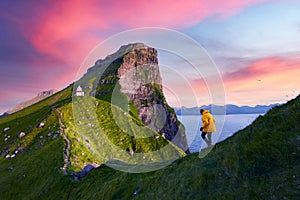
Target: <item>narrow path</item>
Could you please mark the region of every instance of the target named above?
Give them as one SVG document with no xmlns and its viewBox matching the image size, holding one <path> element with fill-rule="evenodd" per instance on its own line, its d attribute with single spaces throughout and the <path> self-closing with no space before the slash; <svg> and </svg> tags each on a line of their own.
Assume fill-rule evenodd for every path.
<svg viewBox="0 0 300 200">
<path fill-rule="evenodd" d="M 62 168 L 64 174 L 67 175 L 68 173 L 67 171 L 68 165 L 70 162 L 70 158 L 69 160 L 70 153 L 71 143 L 67 136 L 66 135 L 64 131 L 64 127 L 65 128 L 62 122 L 62 117 L 61 113 L 59 109 L 55 109 L 55 110 L 57 114 L 60 127 L 60 132 L 63 137 L 65 142 L 64 153 L 64 164 Z"/>
</svg>

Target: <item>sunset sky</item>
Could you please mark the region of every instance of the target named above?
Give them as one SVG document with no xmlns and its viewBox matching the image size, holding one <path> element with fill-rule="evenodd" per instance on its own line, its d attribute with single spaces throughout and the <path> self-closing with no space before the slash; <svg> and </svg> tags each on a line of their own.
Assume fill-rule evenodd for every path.
<svg viewBox="0 0 300 200">
<path fill-rule="evenodd" d="M 187 35 L 204 47 L 208 54 L 215 63 L 221 74 L 225 90 L 227 104 L 248 105 L 282 103 L 297 96 L 300 92 L 300 0 L 187 0 L 117 1 L 69 0 L 59 1 L 41 0 L 13 1 L 5 0 L 0 2 L 0 65 L 1 69 L 0 78 L 0 114 L 8 110 L 23 101 L 33 98 L 39 91 L 54 89 L 60 90 L 67 86 L 75 80 L 81 64 L 90 51 L 100 43 L 111 36 L 130 29 L 148 27 L 155 27 L 171 29 Z M 202 105 L 210 103 L 209 98 L 202 93 L 204 77 L 195 77 L 189 80 L 197 96 L 197 104 Z M 192 103 L 187 100 L 180 102 L 181 106 L 192 107 Z M 170 102 L 175 107 L 177 102 Z M 163 56 L 163 52 L 158 55 Z"/>
</svg>

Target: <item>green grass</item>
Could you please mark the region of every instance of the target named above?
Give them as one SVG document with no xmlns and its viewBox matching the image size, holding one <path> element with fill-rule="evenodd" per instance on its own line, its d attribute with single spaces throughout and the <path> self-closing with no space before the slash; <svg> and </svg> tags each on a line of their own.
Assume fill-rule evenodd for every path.
<svg viewBox="0 0 300 200">
<path fill-rule="evenodd" d="M 166 162 L 185 155 L 184 152 L 160 135 L 142 124 L 138 118 L 133 118 L 128 111 L 126 111 L 106 101 L 100 100 L 90 97 L 86 97 L 82 98 L 76 98 L 73 105 L 76 128 L 84 143 L 89 149 L 92 155 L 103 163 L 111 159 L 133 164 L 138 163 L 151 163 L 159 161 L 163 161 Z M 134 152 L 133 156 L 128 155 L 130 151 Z M 96 101 L 98 106 L 94 106 Z"/>
<path fill-rule="evenodd" d="M 299 190 L 300 176 L 300 129 L 299 125 L 300 113 L 300 97 L 284 105 L 274 108 L 265 115 L 260 117 L 251 125 L 215 146 L 211 152 L 204 158 L 200 159 L 197 154 L 187 155 L 164 168 L 153 172 L 133 174 L 115 170 L 104 165 L 94 170 L 78 182 L 74 182 L 71 176 L 63 176 L 59 168 L 63 165 L 62 149 L 64 145 L 61 136 L 54 140 L 49 139 L 41 149 L 36 141 L 32 143 L 32 149 L 30 153 L 23 153 L 12 159 L 0 159 L 0 199 L 7 199 L 140 199 L 286 199 L 297 199 L 300 194 Z M 58 126 L 51 113 L 47 124 L 54 129 Z M 141 188 L 135 198 L 133 193 L 137 187 Z M 10 166 L 14 167 L 11 171 L 7 170 Z M 105 101 L 98 101 L 105 104 Z"/>
</svg>

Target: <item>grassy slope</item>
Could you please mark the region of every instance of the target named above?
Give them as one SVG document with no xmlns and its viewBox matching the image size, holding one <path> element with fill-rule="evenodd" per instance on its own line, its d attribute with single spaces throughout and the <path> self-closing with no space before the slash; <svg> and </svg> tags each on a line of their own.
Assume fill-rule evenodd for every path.
<svg viewBox="0 0 300 200">
<path fill-rule="evenodd" d="M 189 155 L 178 160 L 174 163 L 163 169 L 148 173 L 134 174 L 120 172 L 103 165 L 92 172 L 79 182 L 74 182 L 72 176 L 64 176 L 60 169 L 63 165 L 63 158 L 62 154 L 64 143 L 62 137 L 52 138 L 59 126 L 55 112 L 50 110 L 53 105 L 62 110 L 65 127 L 69 128 L 68 136 L 73 140 L 77 137 L 72 130 L 71 110 L 70 98 L 72 87 L 68 88 L 40 102 L 10 116 L 0 119 L 0 144 L 1 150 L 9 146 L 8 151 L 13 152 L 16 148 L 25 150 L 13 159 L 5 159 L 3 153 L 0 159 L 0 199 L 64 199 L 68 198 L 77 199 L 132 199 L 134 191 L 137 187 L 141 188 L 135 199 L 208 199 L 248 198 L 278 199 L 286 197 L 290 199 L 296 199 L 300 194 L 299 190 L 300 180 L 300 127 L 299 123 L 300 115 L 300 96 L 282 106 L 273 108 L 264 116 L 258 118 L 253 124 L 221 143 L 216 145 L 212 151 L 203 159 L 199 159 L 198 154 Z M 84 152 L 89 152 L 81 145 L 77 144 L 71 151 L 71 158 L 79 157 L 78 162 L 69 170 L 77 170 L 87 162 L 91 162 L 95 160 L 92 155 L 80 156 Z M 99 101 L 98 114 L 110 115 L 105 101 Z M 17 139 L 17 134 L 20 130 L 30 134 L 21 139 Z M 45 121 L 46 126 L 42 129 L 35 128 L 41 121 Z M 5 135 L 12 135 L 6 144 L 4 141 Z M 10 127 L 9 131 L 3 132 L 4 127 Z M 53 135 L 48 137 L 49 132 Z M 13 170 L 8 170 L 11 166 Z"/>
<path fill-rule="evenodd" d="M 130 174 L 116 171 L 107 167 L 103 166 L 95 170 L 79 183 L 75 183 L 70 194 L 74 198 L 115 199 L 131 199 L 136 188 L 139 186 L 141 189 L 135 199 L 231 199 L 235 198 L 242 199 L 283 199 L 281 198 L 296 199 L 300 194 L 299 190 L 300 180 L 300 129 L 299 125 L 300 113 L 300 96 L 298 98 L 282 106 L 274 108 L 264 116 L 257 119 L 252 125 L 237 133 L 223 142 L 216 145 L 212 151 L 203 159 L 199 159 L 197 154 L 189 155 L 179 160 L 175 163 L 161 170 L 143 174 Z"/>
<path fill-rule="evenodd" d="M 107 154 L 116 152 L 105 152 L 96 158 L 87 149 L 86 144 L 82 142 L 85 138 L 78 134 L 73 118 L 71 98 L 72 87 L 69 87 L 64 90 L 44 100 L 10 116 L 0 119 L 0 150 L 2 154 L 0 158 L 0 199 L 30 199 L 39 197 L 50 198 L 54 196 L 58 198 L 66 198 L 65 190 L 72 190 L 72 177 L 62 175 L 61 168 L 64 164 L 63 160 L 64 142 L 60 134 L 53 139 L 60 127 L 58 122 L 57 113 L 52 107 L 60 110 L 62 114 L 62 118 L 65 132 L 71 141 L 70 160 L 71 164 L 68 168 L 69 172 L 81 170 L 85 164 L 92 163 L 96 161 L 100 163 L 107 161 Z M 114 123 L 110 120 L 111 108 L 109 103 L 90 98 L 90 100 L 83 102 L 93 104 L 93 100 L 99 102 L 96 119 L 103 117 L 107 120 L 101 121 L 101 124 L 104 128 L 105 132 L 111 141 L 125 149 L 134 144 L 139 151 L 152 151 L 158 148 L 159 149 L 170 142 L 161 137 L 158 139 L 150 138 L 150 142 L 146 139 L 133 142 L 131 136 L 124 146 L 119 142 L 121 136 L 116 133 L 120 133 L 124 135 Z M 130 126 L 133 135 L 137 135 L 142 127 L 142 123 L 137 121 L 135 117 Z M 172 155 L 179 156 L 184 154 L 181 150 L 171 145 L 169 149 L 163 156 L 167 157 Z M 4 158 L 7 154 L 12 155 L 15 150 L 20 151 L 15 158 L 9 159 Z M 128 112 L 127 118 L 122 117 L 118 121 L 125 124 L 131 116 Z M 85 125 L 92 122 L 86 115 L 81 121 Z M 114 107 L 118 115 L 123 115 L 124 111 L 120 110 L 120 108 Z M 22 131 L 27 135 L 19 140 L 18 133 Z M 38 124 L 42 121 L 46 123 L 44 128 L 37 128 Z M 3 139 L 9 135 L 10 137 L 6 143 Z M 2 131 L 6 127 L 10 127 L 8 131 Z M 151 134 L 156 134 L 144 126 Z M 82 107 L 85 111 L 89 109 L 88 107 Z M 153 157 L 155 162 L 157 157 Z"/>
<path fill-rule="evenodd" d="M 0 199 L 35 199 L 39 198 L 50 199 L 131 199 L 136 188 L 141 188 L 135 199 L 230 199 L 234 198 L 255 199 L 280 199 L 285 197 L 292 199 L 299 197 L 300 171 L 300 134 L 299 120 L 300 116 L 300 96 L 298 98 L 282 106 L 274 108 L 264 116 L 257 119 L 253 124 L 221 143 L 216 145 L 212 151 L 203 159 L 199 159 L 198 154 L 189 155 L 177 161 L 173 164 L 163 169 L 149 173 L 133 174 L 117 171 L 104 165 L 93 171 L 86 177 L 79 182 L 74 182 L 71 176 L 63 176 L 59 168 L 63 163 L 62 153 L 56 149 L 63 149 L 63 141 L 60 137 L 45 143 L 44 147 L 40 148 L 37 144 L 29 154 L 24 153 L 13 159 L 0 160 Z M 53 131 L 57 125 L 51 113 L 47 120 L 53 121 Z M 8 166 L 13 166 L 13 170 L 7 171 Z"/>
<path fill-rule="evenodd" d="M 52 106 L 59 107 L 70 101 L 71 91 L 72 87 L 69 87 L 64 90 L 46 99 L 19 112 L 13 114 L 0 120 L 0 129 L 2 133 L 0 135 L 0 149 L 2 150 L 7 149 L 0 157 L 0 199 L 21 199 L 25 198 L 30 199 L 35 198 L 38 196 L 44 197 L 49 194 L 48 189 L 48 185 L 57 184 L 62 177 L 62 173 L 59 173 L 60 169 L 63 165 L 62 151 L 64 146 L 62 137 L 53 138 L 59 127 L 55 111 L 50 110 Z M 15 158 L 9 159 L 4 158 L 7 153 L 12 154 L 17 148 L 20 152 Z M 26 134 L 26 136 L 18 140 L 18 133 L 23 130 Z M 45 122 L 45 127 L 41 129 L 36 128 L 38 124 L 43 121 Z M 5 135 L 10 135 L 11 137 L 5 144 L 4 140 Z M 3 132 L 4 127 L 9 127 L 9 131 Z M 51 133 L 51 137 L 47 135 Z M 7 169 L 12 168 L 12 170 Z"/>
</svg>

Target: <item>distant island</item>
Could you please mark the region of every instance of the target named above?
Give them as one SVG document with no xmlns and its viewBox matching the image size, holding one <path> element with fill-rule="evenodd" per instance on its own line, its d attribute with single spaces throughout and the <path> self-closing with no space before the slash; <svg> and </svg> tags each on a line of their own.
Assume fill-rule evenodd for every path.
<svg viewBox="0 0 300 200">
<path fill-rule="evenodd" d="M 220 110 L 220 109 L 224 109 L 226 114 L 263 114 L 270 110 L 272 108 L 281 104 L 260 105 L 257 105 L 253 107 L 249 106 L 239 106 L 231 104 L 227 104 L 224 106 L 220 106 L 209 104 L 211 105 L 204 105 L 200 107 L 190 107 L 192 108 L 182 107 L 177 108 L 175 107 L 174 109 L 177 115 L 199 115 L 199 110 L 201 109 L 212 110 L 212 108 Z"/>
</svg>

